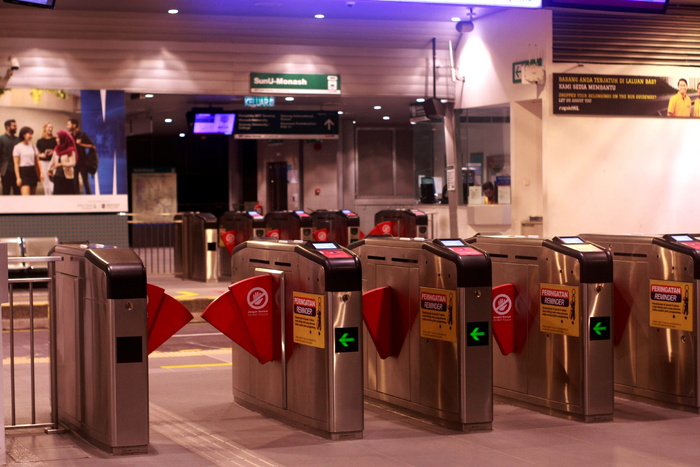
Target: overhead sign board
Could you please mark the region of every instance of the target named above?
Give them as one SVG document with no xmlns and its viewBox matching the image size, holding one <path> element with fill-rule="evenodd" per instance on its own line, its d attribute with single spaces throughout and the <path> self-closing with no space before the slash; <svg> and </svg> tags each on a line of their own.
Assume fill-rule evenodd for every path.
<svg viewBox="0 0 700 467">
<path fill-rule="evenodd" d="M 334 74 L 330 75 L 322 74 L 294 74 L 272 73 L 250 73 L 250 90 L 252 93 L 297 94 L 332 94 L 336 95 L 341 93 L 340 75 Z"/>
<path fill-rule="evenodd" d="M 243 111 L 237 113 L 236 126 L 234 134 L 236 139 L 338 139 L 338 115 L 336 111 Z"/>
<path fill-rule="evenodd" d="M 244 106 L 247 108 L 270 108 L 275 107 L 275 96 L 244 96 Z"/>
</svg>

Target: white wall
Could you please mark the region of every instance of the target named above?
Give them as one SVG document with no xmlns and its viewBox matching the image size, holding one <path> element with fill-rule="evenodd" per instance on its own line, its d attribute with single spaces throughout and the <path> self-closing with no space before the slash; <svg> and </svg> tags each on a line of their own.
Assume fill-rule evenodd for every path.
<svg viewBox="0 0 700 467">
<path fill-rule="evenodd" d="M 553 115 L 550 86 L 548 86 L 543 129 L 546 136 L 543 149 L 543 168 L 545 179 L 545 236 L 586 232 L 615 233 L 644 233 L 700 232 L 700 206 L 695 199 L 700 169 L 700 154 L 697 143 L 698 121 L 692 119 L 562 116 Z M 575 73 L 665 76 L 700 76 L 699 69 L 641 66 L 587 65 L 575 69 Z M 550 71 L 563 72 L 572 65 L 558 64 Z"/>
</svg>

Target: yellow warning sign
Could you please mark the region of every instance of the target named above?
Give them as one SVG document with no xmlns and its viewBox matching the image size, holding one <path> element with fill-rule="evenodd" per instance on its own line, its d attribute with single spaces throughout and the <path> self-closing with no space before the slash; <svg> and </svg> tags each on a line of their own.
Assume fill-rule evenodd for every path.
<svg viewBox="0 0 700 467">
<path fill-rule="evenodd" d="M 293 339 L 295 343 L 321 348 L 325 348 L 325 327 L 324 323 L 325 315 L 325 299 L 323 295 L 312 294 L 297 292 L 293 292 Z"/>
<path fill-rule="evenodd" d="M 420 333 L 421 337 L 446 341 L 451 342 L 457 342 L 457 332 L 456 313 L 457 309 L 456 298 L 456 291 L 451 290 L 435 289 L 420 287 Z"/>
<path fill-rule="evenodd" d="M 545 284 L 540 284 L 540 332 L 553 333 L 575 337 L 579 337 L 580 319 L 580 291 L 578 286 L 568 286 Z"/>
<path fill-rule="evenodd" d="M 650 280 L 650 326 L 654 327 L 687 331 L 693 332 L 693 311 L 694 307 L 693 288 L 693 283 Z"/>
</svg>

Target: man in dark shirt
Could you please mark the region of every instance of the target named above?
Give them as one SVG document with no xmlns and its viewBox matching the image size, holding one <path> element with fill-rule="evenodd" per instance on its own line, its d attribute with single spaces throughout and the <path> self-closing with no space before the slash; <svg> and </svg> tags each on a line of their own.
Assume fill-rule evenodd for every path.
<svg viewBox="0 0 700 467">
<path fill-rule="evenodd" d="M 77 156 L 76 171 L 79 176 L 75 177 L 76 183 L 79 183 L 78 178 L 82 180 L 83 186 L 86 194 L 92 194 L 88 176 L 88 169 L 86 163 L 86 150 L 90 148 L 93 152 L 96 148 L 88 135 L 80 130 L 80 125 L 79 120 L 72 118 L 67 121 L 67 129 L 71 134 L 75 141 L 78 153 Z M 80 193 L 80 188 L 78 184 L 78 193 Z"/>
<path fill-rule="evenodd" d="M 5 121 L 5 134 L 0 137 L 0 174 L 2 182 L 2 195 L 8 195 L 11 193 L 20 195 L 20 188 L 16 183 L 16 176 L 14 168 L 13 152 L 14 146 L 20 142 L 20 138 L 16 136 L 17 130 L 17 125 L 15 119 Z"/>
</svg>

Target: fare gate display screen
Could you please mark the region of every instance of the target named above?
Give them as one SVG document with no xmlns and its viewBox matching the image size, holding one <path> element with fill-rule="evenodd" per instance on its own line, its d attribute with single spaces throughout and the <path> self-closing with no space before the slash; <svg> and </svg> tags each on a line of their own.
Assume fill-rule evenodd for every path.
<svg viewBox="0 0 700 467">
<path fill-rule="evenodd" d="M 347 252 L 343 250 L 337 245 L 331 242 L 311 242 L 312 246 L 322 254 L 326 257 L 330 259 L 341 259 L 352 258 L 352 255 Z"/>
<path fill-rule="evenodd" d="M 670 238 L 675 241 L 687 247 L 691 248 L 695 250 L 700 250 L 700 240 L 689 235 L 685 234 L 680 234 L 678 235 L 671 235 Z"/>
<path fill-rule="evenodd" d="M 441 245 L 454 252 L 461 256 L 473 256 L 482 255 L 483 253 L 467 245 L 460 239 L 448 239 L 444 240 L 438 240 Z"/>
</svg>

